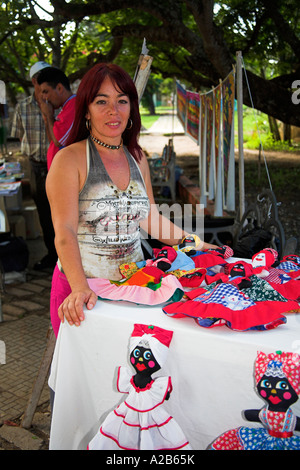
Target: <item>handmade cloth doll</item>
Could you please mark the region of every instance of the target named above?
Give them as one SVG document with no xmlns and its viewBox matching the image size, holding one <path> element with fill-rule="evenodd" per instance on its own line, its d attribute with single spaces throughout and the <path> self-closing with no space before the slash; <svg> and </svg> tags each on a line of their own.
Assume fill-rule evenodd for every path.
<svg viewBox="0 0 300 470">
<path fill-rule="evenodd" d="M 251 277 L 253 274 L 252 270 L 249 264 L 242 261 L 240 261 L 235 263 L 231 263 L 225 266 L 225 273 L 228 269 L 229 277 L 228 281 L 235 284 L 239 289 L 244 289 L 250 287 L 252 284 Z"/>
<path fill-rule="evenodd" d="M 224 267 L 224 271 L 210 276 L 206 276 L 206 284 L 208 285 L 214 282 L 219 283 L 223 282 L 227 282 L 237 286 L 240 289 L 249 287 L 252 285 L 251 276 L 253 275 L 253 271 L 252 266 L 248 263 L 241 260 L 236 262 L 226 264 Z"/>
<path fill-rule="evenodd" d="M 169 316 L 176 318 L 188 317 L 192 318 L 202 327 L 209 328 L 224 325 L 235 331 L 246 331 L 252 329 L 261 331 L 276 328 L 287 321 L 284 314 L 289 313 L 295 313 L 300 311 L 300 306 L 298 302 L 294 300 L 289 300 L 271 286 L 265 279 L 253 275 L 249 277 L 250 283 L 244 286 L 235 279 L 233 282 L 216 282 L 204 287 L 195 288 L 188 292 L 185 292 L 181 300 L 177 302 L 173 302 L 163 307 L 163 312 Z"/>
<path fill-rule="evenodd" d="M 197 252 L 192 258 L 195 264 L 195 267 L 206 267 L 206 268 L 218 265 L 227 265 L 227 259 L 233 256 L 233 251 L 228 245 L 222 245 L 224 246 L 214 249 L 210 249 L 204 252 Z"/>
<path fill-rule="evenodd" d="M 291 407 L 298 399 L 300 392 L 300 356 L 295 353 L 278 351 L 267 355 L 262 352 L 258 352 L 255 367 L 255 379 L 257 391 L 266 404 L 261 410 L 244 410 L 244 416 L 248 421 L 257 422 L 261 422 L 263 428 L 253 428 L 242 426 L 226 432 L 220 436 L 209 446 L 209 450 L 300 450 L 300 437 L 294 435 L 294 431 L 300 431 L 300 419 L 292 413 Z"/>
<path fill-rule="evenodd" d="M 255 274 L 260 277 L 266 277 L 269 273 L 270 269 L 272 266 L 276 261 L 278 257 L 278 255 L 277 251 L 271 248 L 266 248 L 256 253 L 252 258 L 252 265 L 254 273 Z"/>
<path fill-rule="evenodd" d="M 230 258 L 233 254 L 233 250 L 226 245 L 220 247 L 206 250 L 207 251 L 199 251 L 191 247 L 183 248 L 179 250 L 177 246 L 177 258 L 172 264 L 171 270 L 179 277 L 180 271 L 182 276 L 189 273 L 186 271 L 198 270 L 198 268 L 204 268 L 208 271 L 211 271 L 212 273 L 219 272 L 222 268 L 227 262 L 227 258 Z"/>
<path fill-rule="evenodd" d="M 209 285 L 213 283 L 217 283 L 230 282 L 240 288 L 245 288 L 251 285 L 250 275 L 254 273 L 250 264 L 242 261 L 226 264 L 223 270 L 217 273 L 210 271 L 209 268 L 196 268 L 189 272 L 182 272 L 178 279 L 183 287 L 198 287 L 202 284 L 205 285 Z"/>
<path fill-rule="evenodd" d="M 135 324 L 130 340 L 130 361 L 136 373 L 132 376 L 132 372 L 125 367 L 119 367 L 118 372 L 117 385 L 118 391 L 127 395 L 124 401 L 113 411 L 109 414 L 88 446 L 89 450 L 160 450 L 191 449 L 189 444 L 177 422 L 163 409 L 163 402 L 168 399 L 172 390 L 171 377 L 164 377 L 152 378 L 152 374 L 158 371 L 163 365 L 166 359 L 173 332 L 156 326 L 139 324 Z"/>
<path fill-rule="evenodd" d="M 201 268 L 211 269 L 215 272 L 220 270 L 224 264 L 226 264 L 226 259 L 232 256 L 233 252 L 231 248 L 225 245 L 215 249 L 210 249 L 206 251 L 199 251 L 195 249 L 201 241 L 197 241 L 197 236 L 195 236 L 195 241 L 193 237 L 186 238 L 178 245 L 171 247 L 164 247 L 161 249 L 153 249 L 154 258 L 137 262 L 123 264 L 119 266 L 120 273 L 126 279 L 134 274 L 138 271 L 146 266 L 157 266 L 165 272 L 169 274 L 173 274 L 177 277 L 196 269 Z M 165 263 L 158 264 L 163 261 Z"/>
<path fill-rule="evenodd" d="M 201 245 L 201 241 L 199 237 L 198 236 L 194 234 L 190 234 L 182 239 L 182 240 L 178 245 L 174 245 L 173 249 L 174 248 L 176 250 L 180 250 L 185 252 L 189 252 L 191 250 L 195 250 L 196 247 L 200 245 Z"/>
<path fill-rule="evenodd" d="M 293 254 L 289 254 L 291 255 L 285 255 L 282 260 L 283 262 L 288 261 L 290 261 L 295 264 L 300 268 L 300 256 Z"/>
<path fill-rule="evenodd" d="M 276 267 L 271 268 L 268 275 L 264 279 L 277 291 L 287 299 L 294 300 L 298 302 L 300 307 L 300 266 L 294 261 L 298 258 L 300 262 L 300 258 L 294 255 L 290 255 L 283 258 L 282 262 Z"/>
<path fill-rule="evenodd" d="M 146 266 L 154 266 L 160 269 L 165 272 L 169 270 L 171 267 L 174 260 L 176 259 L 177 255 L 176 251 L 173 247 L 167 246 L 162 247 L 164 248 L 158 249 L 153 249 L 154 258 L 146 260 Z"/>
<path fill-rule="evenodd" d="M 171 266 L 166 271 L 166 273 L 177 275 L 178 272 L 189 271 L 195 269 L 195 264 L 189 255 L 177 249 L 176 254 L 176 258 L 172 262 Z M 147 265 L 151 265 L 151 262 L 155 260 L 149 259 L 151 260 L 144 260 L 137 262 L 125 263 L 119 266 L 120 272 L 123 278 L 127 278 L 131 276 Z M 155 253 L 155 250 L 152 251 Z"/>
<path fill-rule="evenodd" d="M 286 272 L 291 278 L 296 279 L 300 279 L 300 257 L 296 255 L 292 254 L 284 256 L 282 260 L 278 266 L 278 268 Z"/>
<path fill-rule="evenodd" d="M 198 287 L 205 281 L 206 277 L 207 269 L 205 268 L 196 268 L 196 269 L 186 272 L 181 272 L 180 277 L 179 275 L 178 279 L 180 283 L 183 287 Z"/>
<path fill-rule="evenodd" d="M 126 279 L 121 281 L 117 281 L 99 278 L 89 278 L 88 283 L 90 287 L 98 295 L 99 299 L 115 301 L 127 301 L 138 304 L 149 305 L 158 305 L 167 302 L 180 300 L 184 293 L 181 285 L 177 278 L 171 274 L 164 273 L 163 271 L 155 266 L 145 266 L 137 271 Z"/>
</svg>

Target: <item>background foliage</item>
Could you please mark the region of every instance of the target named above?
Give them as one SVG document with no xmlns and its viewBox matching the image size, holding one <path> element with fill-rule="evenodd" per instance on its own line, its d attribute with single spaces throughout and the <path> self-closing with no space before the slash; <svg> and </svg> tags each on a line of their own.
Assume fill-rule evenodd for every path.
<svg viewBox="0 0 300 470">
<path fill-rule="evenodd" d="M 204 91 L 216 85 L 231 71 L 236 59 L 236 52 L 241 50 L 245 66 L 245 76 L 249 84 L 252 98 L 249 93 L 246 80 L 244 84 L 244 103 L 249 106 L 252 100 L 256 109 L 287 124 L 300 125 L 299 107 L 292 102 L 293 83 L 300 78 L 300 24 L 300 2 L 296 0 L 231 0 L 215 2 L 211 0 L 101 0 L 100 2 L 92 0 L 22 0 L 0 1 L 0 79 L 6 82 L 11 99 L 15 100 L 17 92 L 23 90 L 28 94 L 30 85 L 28 74 L 30 66 L 37 60 L 45 60 L 65 71 L 72 82 L 82 77 L 86 70 L 99 61 L 116 61 L 133 76 L 143 39 L 146 38 L 149 52 L 154 58 L 152 71 L 156 81 L 150 85 L 155 87 L 161 79 L 176 77 L 193 90 Z"/>
</svg>

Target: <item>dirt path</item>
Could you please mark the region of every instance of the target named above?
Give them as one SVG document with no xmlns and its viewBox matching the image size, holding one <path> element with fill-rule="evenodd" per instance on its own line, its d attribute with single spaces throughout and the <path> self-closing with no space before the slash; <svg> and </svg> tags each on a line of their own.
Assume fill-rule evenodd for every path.
<svg viewBox="0 0 300 470">
<path fill-rule="evenodd" d="M 145 151 L 151 156 L 154 153 L 162 154 L 163 146 L 167 144 L 170 137 L 168 136 L 156 134 L 141 134 L 140 139 L 140 144 Z M 176 155 L 178 157 L 190 156 L 199 157 L 199 146 L 190 137 L 183 135 L 175 135 L 173 139 Z M 287 152 L 263 151 L 261 154 L 261 161 L 265 155 L 268 163 L 274 162 L 279 163 L 300 166 L 300 152 Z M 245 161 L 258 161 L 259 154 L 259 150 L 252 150 L 244 149 L 244 157 Z"/>
</svg>

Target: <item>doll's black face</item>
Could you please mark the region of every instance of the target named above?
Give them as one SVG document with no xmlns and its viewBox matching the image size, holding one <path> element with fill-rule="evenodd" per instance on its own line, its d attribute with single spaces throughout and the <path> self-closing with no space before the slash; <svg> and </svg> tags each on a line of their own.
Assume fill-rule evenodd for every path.
<svg viewBox="0 0 300 470">
<path fill-rule="evenodd" d="M 297 394 L 286 378 L 271 377 L 264 375 L 258 384 L 257 388 L 260 395 L 263 399 L 267 401 L 271 409 L 275 409 L 285 411 L 294 403 L 299 399 Z"/>
<path fill-rule="evenodd" d="M 160 366 L 156 360 L 151 350 L 138 345 L 130 354 L 130 361 L 135 370 L 139 373 L 143 373 L 146 375 L 150 375 L 160 369 Z"/>
<path fill-rule="evenodd" d="M 230 276 L 234 277 L 236 276 L 240 276 L 245 277 L 245 269 L 243 265 L 244 264 L 236 263 L 232 268 L 230 272 Z"/>
<path fill-rule="evenodd" d="M 285 257 L 286 262 L 287 261 L 291 261 L 297 264 L 299 264 L 298 259 L 299 261 L 299 257 L 295 255 L 289 255 Z"/>
<path fill-rule="evenodd" d="M 208 252 L 213 253 L 217 255 L 223 255 L 225 253 L 226 249 L 226 247 L 225 246 L 221 246 L 223 247 L 213 248 L 209 249 Z"/>
<path fill-rule="evenodd" d="M 168 251 L 166 250 L 161 250 L 158 254 L 156 258 L 157 259 L 163 258 L 167 258 L 168 254 Z"/>
<path fill-rule="evenodd" d="M 190 246 L 194 246 L 195 242 L 195 241 L 193 237 L 185 237 L 184 241 L 178 245 L 179 249 Z"/>
<path fill-rule="evenodd" d="M 186 274 L 184 277 L 188 279 L 200 278 L 203 277 L 203 273 L 199 272 L 193 272 L 195 273 Z"/>
</svg>

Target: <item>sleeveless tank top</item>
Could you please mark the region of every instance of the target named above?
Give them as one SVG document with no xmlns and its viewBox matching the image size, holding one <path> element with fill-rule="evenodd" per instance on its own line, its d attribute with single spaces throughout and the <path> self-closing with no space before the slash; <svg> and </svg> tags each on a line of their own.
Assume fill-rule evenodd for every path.
<svg viewBox="0 0 300 470">
<path fill-rule="evenodd" d="M 144 181 L 138 165 L 126 147 L 123 147 L 128 161 L 130 172 L 130 180 L 126 190 L 120 190 L 112 181 L 108 174 L 96 148 L 90 138 L 87 138 L 87 179 L 79 195 L 79 209 L 78 240 L 84 272 L 87 278 L 99 277 L 114 280 L 118 280 L 122 277 L 119 270 L 119 266 L 124 263 L 135 262 L 143 260 L 139 223 L 148 216 L 150 209 L 150 203 L 147 195 Z"/>
</svg>

